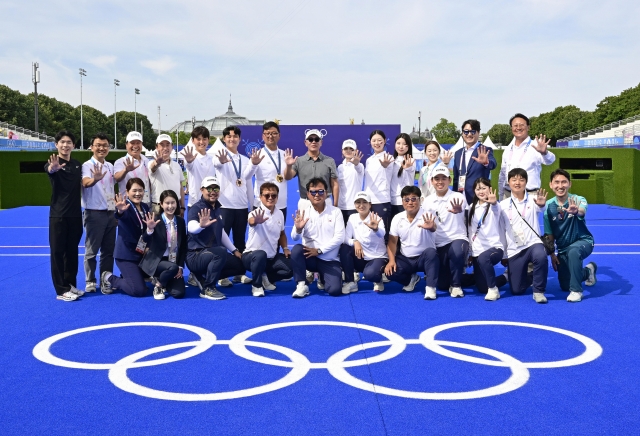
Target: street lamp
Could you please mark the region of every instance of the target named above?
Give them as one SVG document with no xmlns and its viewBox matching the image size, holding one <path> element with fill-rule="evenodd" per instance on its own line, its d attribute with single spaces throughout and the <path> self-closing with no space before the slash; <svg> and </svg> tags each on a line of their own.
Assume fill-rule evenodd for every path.
<svg viewBox="0 0 640 436">
<path fill-rule="evenodd" d="M 40 74 L 38 61 L 34 63 L 32 63 L 32 81 L 34 85 L 34 100 L 35 122 L 35 128 L 36 134 L 38 131 L 38 103 L 37 84 L 40 83 Z"/>
<path fill-rule="evenodd" d="M 158 106 L 158 134 L 162 133 L 161 132 L 161 108 L 162 107 Z"/>
<path fill-rule="evenodd" d="M 418 139 L 420 142 L 421 134 L 421 111 L 419 111 L 419 115 L 418 118 L 419 122 Z"/>
<path fill-rule="evenodd" d="M 118 86 L 120 86 L 120 81 L 116 79 L 114 79 L 114 149 L 117 149 L 117 122 L 116 117 L 117 119 L 116 106 L 116 91 Z"/>
<path fill-rule="evenodd" d="M 137 95 L 141 94 L 140 93 L 140 90 L 137 88 L 135 88 L 134 101 L 134 130 L 137 130 Z"/>
<path fill-rule="evenodd" d="M 80 68 L 79 71 L 81 86 L 81 149 L 84 149 L 83 144 L 83 137 L 84 139 L 83 130 L 83 107 L 82 86 L 82 77 L 87 75 L 86 74 L 86 70 Z"/>
</svg>

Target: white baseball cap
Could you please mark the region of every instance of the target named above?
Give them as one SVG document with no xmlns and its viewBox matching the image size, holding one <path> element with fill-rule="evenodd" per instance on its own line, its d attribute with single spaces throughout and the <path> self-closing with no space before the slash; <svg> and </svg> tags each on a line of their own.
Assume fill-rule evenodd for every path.
<svg viewBox="0 0 640 436">
<path fill-rule="evenodd" d="M 369 194 L 368 195 L 365 191 L 361 191 L 357 193 L 355 197 L 354 202 L 360 199 L 364 200 L 370 203 L 371 201 Z"/>
<path fill-rule="evenodd" d="M 432 176 L 432 180 L 435 176 L 440 175 L 444 175 L 448 177 L 450 177 L 450 173 L 449 168 L 443 165 L 438 165 L 433 171 Z"/>
<path fill-rule="evenodd" d="M 166 140 L 167 141 L 171 143 L 172 143 L 172 140 L 170 135 L 166 134 L 161 134 L 157 137 L 156 142 L 156 144 L 159 144 L 161 142 Z"/>
<path fill-rule="evenodd" d="M 357 150 L 357 145 L 355 141 L 351 139 L 348 139 L 344 141 L 342 145 L 342 149 L 348 148 L 349 147 L 355 150 Z"/>
<path fill-rule="evenodd" d="M 202 180 L 201 184 L 201 188 L 205 188 L 213 185 L 220 186 L 220 184 L 217 178 L 212 176 L 207 176 Z"/>
<path fill-rule="evenodd" d="M 136 131 L 132 131 L 128 133 L 126 137 L 126 142 L 130 142 L 134 140 L 137 140 L 142 141 L 143 139 L 142 134 Z"/>
<path fill-rule="evenodd" d="M 305 132 L 305 139 L 306 139 L 310 138 L 308 137 L 315 134 L 316 135 L 321 139 L 323 138 L 323 134 L 317 129 L 311 129 Z"/>
</svg>

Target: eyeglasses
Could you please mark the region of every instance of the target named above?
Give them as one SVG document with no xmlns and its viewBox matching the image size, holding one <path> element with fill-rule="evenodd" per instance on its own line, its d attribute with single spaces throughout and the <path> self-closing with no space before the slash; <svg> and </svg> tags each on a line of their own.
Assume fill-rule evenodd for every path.
<svg viewBox="0 0 640 436">
<path fill-rule="evenodd" d="M 268 200 L 273 199 L 277 199 L 278 195 L 279 194 L 262 194 L 264 198 Z"/>
<path fill-rule="evenodd" d="M 475 135 L 477 132 L 477 130 L 462 130 L 462 133 L 465 135 Z"/>
<path fill-rule="evenodd" d="M 405 197 L 402 199 L 404 203 L 416 202 L 419 201 L 419 198 L 414 196 L 415 197 Z"/>
<path fill-rule="evenodd" d="M 220 188 L 218 187 L 207 187 L 205 188 L 208 193 L 218 193 L 220 192 Z"/>
<path fill-rule="evenodd" d="M 263 132 L 263 135 L 269 137 L 274 137 L 279 135 L 279 132 Z"/>
<path fill-rule="evenodd" d="M 325 192 L 324 188 L 319 190 L 311 190 L 307 191 L 313 196 L 324 196 Z"/>
<path fill-rule="evenodd" d="M 318 137 L 309 137 L 307 140 L 307 141 L 312 143 L 315 142 L 319 142 L 322 140 Z"/>
<path fill-rule="evenodd" d="M 513 128 L 511 129 L 520 128 L 524 128 L 528 125 L 524 124 L 515 124 L 511 126 Z"/>
</svg>

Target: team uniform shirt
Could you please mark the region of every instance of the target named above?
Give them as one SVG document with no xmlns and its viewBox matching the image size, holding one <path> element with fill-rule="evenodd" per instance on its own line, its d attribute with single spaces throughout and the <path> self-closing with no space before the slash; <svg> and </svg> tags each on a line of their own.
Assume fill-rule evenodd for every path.
<svg viewBox="0 0 640 436">
<path fill-rule="evenodd" d="M 542 244 L 540 237 L 532 231 L 529 225 L 538 232 L 539 226 L 539 213 L 544 212 L 547 206 L 540 207 L 533 201 L 534 197 L 525 192 L 524 200 L 520 201 L 513 196 L 500 202 L 502 220 L 503 224 L 506 250 L 504 257 L 510 258 L 522 251 L 536 244 Z M 527 222 L 523 222 L 523 217 Z"/>
<path fill-rule="evenodd" d="M 302 244 L 307 247 L 321 249 L 322 253 L 316 257 L 326 261 L 339 261 L 339 249 L 344 240 L 345 229 L 344 222 L 340 209 L 326 203 L 323 211 L 319 213 L 311 206 L 303 211 L 308 219 L 301 233 L 297 233 L 295 225 L 292 227 L 291 238 L 295 241 L 302 239 Z"/>
<path fill-rule="evenodd" d="M 114 187 L 115 183 L 114 176 L 114 166 L 105 160 L 104 164 L 101 164 L 101 169 L 102 173 L 106 173 L 103 178 L 91 187 L 82 187 L 82 207 L 91 210 L 106 210 L 115 211 L 115 196 Z M 94 168 L 96 163 L 100 164 L 94 157 L 82 164 L 82 178 L 94 178 L 91 172 Z"/>
<path fill-rule="evenodd" d="M 362 190 L 364 174 L 364 166 L 361 162 L 356 165 L 344 159 L 342 164 L 339 165 L 337 169 L 340 196 L 339 194 L 338 207 L 342 210 L 351 210 L 355 209 L 354 201 L 357 193 Z"/>
<path fill-rule="evenodd" d="M 151 188 L 151 198 L 153 203 L 159 203 L 159 198 L 161 193 L 166 190 L 173 190 L 177 195 L 179 199 L 183 197 L 182 188 L 182 183 L 184 180 L 184 175 L 181 166 L 176 161 L 170 160 L 157 166 L 156 172 L 149 170 L 149 176 Z"/>
<path fill-rule="evenodd" d="M 391 194 L 390 196 L 391 204 L 398 206 L 402 205 L 402 199 L 400 195 L 402 189 L 406 186 L 413 186 L 415 183 L 415 162 L 409 169 L 403 169 L 401 174 L 398 178 L 398 173 L 404 161 L 404 156 L 398 156 L 395 161 L 390 167 L 393 167 L 391 180 L 390 181 L 390 190 Z"/>
<path fill-rule="evenodd" d="M 409 222 L 406 211 L 400 213 L 393 217 L 390 227 L 389 234 L 398 237 L 401 243 L 400 248 L 400 253 L 406 257 L 413 257 L 420 256 L 425 249 L 430 248 L 435 248 L 435 239 L 434 232 L 420 227 L 424 222 L 423 217 L 425 210 L 420 208 L 413 220 Z"/>
<path fill-rule="evenodd" d="M 510 191 L 508 184 L 508 174 L 511 169 L 518 168 L 524 169 L 528 175 L 528 179 L 526 189 L 530 191 L 539 189 L 541 185 L 540 175 L 541 171 L 541 165 L 551 165 L 555 160 L 555 155 L 548 149 L 544 156 L 536 150 L 532 145 L 537 145 L 537 141 L 529 138 L 521 143 L 520 146 L 515 146 L 515 137 L 503 152 L 502 161 L 499 177 L 499 190 L 505 190 Z"/>
<path fill-rule="evenodd" d="M 265 251 L 267 258 L 272 259 L 278 252 L 278 245 L 281 232 L 284 231 L 284 217 L 281 211 L 276 207 L 273 213 L 262 204 L 257 209 L 249 213 L 249 218 L 256 215 L 256 211 L 260 209 L 264 211 L 264 217 L 269 219 L 264 222 L 253 226 L 249 226 L 247 243 L 244 253 L 260 250 Z"/>
<path fill-rule="evenodd" d="M 128 154 L 127 155 L 116 160 L 113 167 L 114 169 L 114 174 L 120 172 L 125 169 L 125 162 L 127 158 L 132 159 L 135 165 L 140 164 L 140 166 L 134 170 L 126 173 L 123 179 L 118 184 L 120 195 L 126 193 L 126 185 L 129 179 L 134 178 L 139 178 L 144 182 L 145 186 L 142 202 L 148 204 L 151 200 L 150 190 L 149 165 L 149 160 L 146 156 L 141 155 L 139 160 Z"/>
<path fill-rule="evenodd" d="M 553 234 L 559 253 L 564 252 L 573 243 L 580 240 L 589 241 L 593 246 L 594 242 L 593 236 L 587 228 L 585 218 L 569 214 L 565 211 L 559 212 L 559 205 L 566 209 L 569 205 L 569 198 L 573 198 L 578 206 L 586 211 L 588 207 L 587 201 L 584 197 L 573 194 L 569 194 L 566 202 L 562 205 L 558 203 L 557 197 L 552 198 L 546 202 L 546 212 L 544 215 L 544 234 Z"/>
<path fill-rule="evenodd" d="M 287 181 L 278 182 L 276 178 L 278 174 L 283 175 L 286 166 L 285 161 L 285 152 L 279 148 L 274 151 L 269 150 L 267 147 L 263 147 L 260 152 L 260 156 L 264 156 L 264 159 L 258 165 L 255 174 L 255 184 L 253 192 L 254 199 L 253 206 L 258 207 L 263 203 L 260 200 L 260 186 L 266 182 L 273 182 L 279 187 L 278 200 L 276 204 L 276 208 L 283 209 L 287 207 L 287 200 L 288 196 L 287 185 Z M 278 173 L 277 167 L 281 169 Z"/>
<path fill-rule="evenodd" d="M 502 235 L 504 231 L 502 224 L 500 203 L 492 205 L 486 202 L 482 204 L 476 204 L 473 216 L 468 217 L 469 224 L 468 229 L 468 233 L 471 255 L 476 257 L 491 248 L 495 248 L 504 249 L 503 240 Z M 471 205 L 467 207 L 467 213 L 470 213 Z"/>
<path fill-rule="evenodd" d="M 437 224 L 437 229 L 435 233 L 435 239 L 436 247 L 441 247 L 446 245 L 455 240 L 468 240 L 464 215 L 464 211 L 467 207 L 466 197 L 463 193 L 448 190 L 444 196 L 440 197 L 436 194 L 429 195 L 422 206 L 424 210 L 435 216 Z M 455 199 L 461 200 L 463 213 L 454 214 L 448 211 L 451 207 L 451 202 Z"/>
<path fill-rule="evenodd" d="M 65 165 L 56 172 L 52 173 L 48 173 L 49 163 L 45 163 L 44 170 L 48 174 L 52 189 L 49 218 L 77 218 L 82 217 L 81 200 L 81 189 L 82 171 L 80 162 L 74 159 L 65 160 L 59 156 L 59 161 L 60 165 Z"/>
<path fill-rule="evenodd" d="M 256 172 L 258 167 L 252 163 L 246 156 L 226 150 L 225 151 L 231 161 L 224 164 L 220 163 L 218 158 L 214 159 L 214 164 L 220 184 L 220 188 L 219 201 L 223 208 L 228 209 L 248 209 L 253 200 L 250 201 L 251 187 L 251 179 Z M 242 179 L 242 186 L 237 186 L 237 179 Z M 240 171 L 240 177 L 238 177 L 236 170 Z"/>
<path fill-rule="evenodd" d="M 354 246 L 354 242 L 357 241 L 361 244 L 363 251 L 365 261 L 382 258 L 388 258 L 384 237 L 386 232 L 383 221 L 379 220 L 378 228 L 375 232 L 364 223 L 370 223 L 370 217 L 368 214 L 364 221 L 360 217 L 358 213 L 350 215 L 345 230 L 345 243 L 350 246 Z"/>
<path fill-rule="evenodd" d="M 432 164 L 430 163 L 422 167 L 419 174 L 419 186 L 421 190 L 422 194 L 422 200 L 426 199 L 430 195 L 435 193 L 436 191 L 431 182 L 432 177 L 434 169 L 440 164 L 443 164 L 442 160 L 438 159 L 435 163 Z"/>
<path fill-rule="evenodd" d="M 200 186 L 203 179 L 209 176 L 215 176 L 216 172 L 212 158 L 206 153 L 203 155 L 194 150 L 196 157 L 194 161 L 190 163 L 184 160 L 187 173 L 188 189 L 189 195 L 188 206 L 191 207 L 200 199 Z M 185 155 L 182 151 L 181 154 Z"/>
<path fill-rule="evenodd" d="M 365 169 L 365 174 L 364 189 L 370 197 L 372 204 L 378 204 L 389 203 L 391 200 L 391 193 L 390 182 L 394 168 L 393 162 L 386 168 L 383 167 L 380 161 L 389 153 L 383 152 L 381 153 L 372 155 L 366 160 Z"/>
</svg>

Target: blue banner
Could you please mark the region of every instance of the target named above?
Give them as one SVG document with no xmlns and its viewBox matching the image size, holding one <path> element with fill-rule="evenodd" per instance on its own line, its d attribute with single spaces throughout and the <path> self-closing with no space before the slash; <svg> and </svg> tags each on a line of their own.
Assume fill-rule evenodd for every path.
<svg viewBox="0 0 640 436">
<path fill-rule="evenodd" d="M 568 148 L 592 147 L 604 147 L 611 146 L 624 145 L 624 137 L 610 137 L 612 138 L 607 138 L 585 139 L 569 141 Z"/>
<path fill-rule="evenodd" d="M 55 143 L 51 142 L 47 142 L 33 141 L 22 140 L 8 139 L 0 138 L 0 149 L 7 150 L 25 150 L 42 151 L 51 150 L 55 149 Z"/>
</svg>

